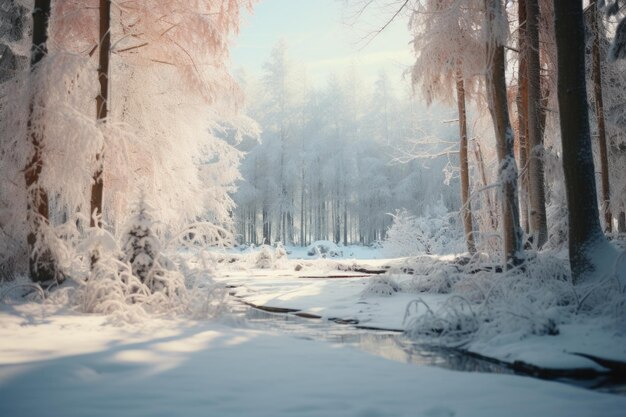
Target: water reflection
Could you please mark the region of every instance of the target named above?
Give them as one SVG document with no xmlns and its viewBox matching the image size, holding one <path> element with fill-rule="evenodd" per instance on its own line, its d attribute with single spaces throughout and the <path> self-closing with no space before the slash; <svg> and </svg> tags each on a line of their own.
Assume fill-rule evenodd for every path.
<svg viewBox="0 0 626 417">
<path fill-rule="evenodd" d="M 242 305 L 235 307 L 235 314 L 242 317 L 249 326 L 260 329 L 277 331 L 308 340 L 322 340 L 334 344 L 351 346 L 380 357 L 399 362 L 416 365 L 429 365 L 457 371 L 507 374 L 520 374 L 504 364 L 490 361 L 458 350 L 418 344 L 405 337 L 402 333 L 396 332 L 365 330 L 324 320 L 307 319 L 290 314 L 271 313 Z M 603 376 L 591 379 L 576 379 L 560 378 L 555 380 L 585 388 L 622 395 L 626 395 L 626 377 Z"/>
</svg>

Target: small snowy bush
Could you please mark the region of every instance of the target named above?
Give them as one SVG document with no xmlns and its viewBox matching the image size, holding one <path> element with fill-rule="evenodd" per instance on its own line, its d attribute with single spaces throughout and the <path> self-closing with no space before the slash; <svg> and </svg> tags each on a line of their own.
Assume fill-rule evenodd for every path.
<svg viewBox="0 0 626 417">
<path fill-rule="evenodd" d="M 370 278 L 367 285 L 361 293 L 361 298 L 366 298 L 372 296 L 391 296 L 396 293 L 402 291 L 400 286 L 393 277 L 386 275 L 382 275 Z"/>
<path fill-rule="evenodd" d="M 402 209 L 393 215 L 393 223 L 387 232 L 387 236 L 383 244 L 384 253 L 388 256 L 400 257 L 424 254 L 442 254 L 459 253 L 464 251 L 462 233 L 449 214 L 438 211 L 434 211 L 432 215 L 421 217 L 415 217 L 409 214 L 407 210 Z"/>
<path fill-rule="evenodd" d="M 338 245 L 330 241 L 323 240 L 313 242 L 307 249 L 307 256 L 330 257 L 338 257 L 343 256 L 343 252 L 341 250 Z"/>
<path fill-rule="evenodd" d="M 262 245 L 257 255 L 256 256 L 255 267 L 261 269 L 273 269 L 275 261 L 275 256 L 274 251 L 272 247 L 268 245 Z"/>
</svg>

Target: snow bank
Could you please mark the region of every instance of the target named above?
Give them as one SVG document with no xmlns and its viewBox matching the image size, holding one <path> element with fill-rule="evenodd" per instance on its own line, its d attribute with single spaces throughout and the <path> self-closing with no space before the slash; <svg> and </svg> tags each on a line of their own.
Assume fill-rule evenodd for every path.
<svg viewBox="0 0 626 417">
<path fill-rule="evenodd" d="M 0 315 L 0 415 L 15 417 L 77 417 L 200 416 L 337 417 L 378 416 L 435 417 L 439 416 L 522 417 L 532 416 L 605 417 L 622 416 L 626 405 L 626 398 L 584 390 L 563 384 L 507 375 L 456 372 L 423 366 L 417 367 L 390 361 L 352 349 L 248 329 L 239 329 L 211 323 L 151 319 L 139 326 L 109 327 L 102 316 L 65 314 L 58 311 L 42 311 L 40 305 L 28 304 L 1 309 Z"/>
</svg>

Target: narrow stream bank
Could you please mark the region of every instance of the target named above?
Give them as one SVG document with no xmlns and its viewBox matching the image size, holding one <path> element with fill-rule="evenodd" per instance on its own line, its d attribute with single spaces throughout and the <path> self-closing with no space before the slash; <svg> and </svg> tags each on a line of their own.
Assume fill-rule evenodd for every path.
<svg viewBox="0 0 626 417">
<path fill-rule="evenodd" d="M 340 324 L 326 320 L 300 317 L 292 313 L 276 313 L 265 311 L 240 303 L 234 303 L 234 313 L 253 328 L 276 331 L 299 338 L 311 340 L 321 340 L 333 344 L 348 346 L 391 360 L 413 365 L 435 366 L 457 371 L 511 374 L 553 380 L 593 390 L 626 396 L 626 375 L 589 375 L 579 378 L 550 377 L 529 369 L 482 357 L 459 350 L 419 344 L 412 341 L 399 332 L 356 328 L 349 324 Z"/>
</svg>

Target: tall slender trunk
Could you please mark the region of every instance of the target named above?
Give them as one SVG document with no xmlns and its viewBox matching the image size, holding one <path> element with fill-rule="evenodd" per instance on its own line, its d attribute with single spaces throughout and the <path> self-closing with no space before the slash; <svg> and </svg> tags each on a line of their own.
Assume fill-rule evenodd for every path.
<svg viewBox="0 0 626 417">
<path fill-rule="evenodd" d="M 44 238 L 45 229 L 49 226 L 49 202 L 47 193 L 40 184 L 40 177 L 43 166 L 43 129 L 33 128 L 36 106 L 43 107 L 42 91 L 37 91 L 33 89 L 30 103 L 28 121 L 29 140 L 33 149 L 31 157 L 24 171 L 27 194 L 27 203 L 26 214 L 28 231 L 27 236 L 27 241 L 29 252 L 29 272 L 32 280 L 36 282 L 52 281 L 59 278 L 58 267 L 53 255 Z M 48 23 L 50 12 L 50 0 L 36 0 L 32 14 L 33 22 L 32 30 L 31 71 L 33 82 L 39 70 L 38 65 L 47 54 L 47 39 Z"/>
<path fill-rule="evenodd" d="M 540 73 L 539 30 L 538 26 L 539 18 L 539 7 L 538 0 L 526 0 L 527 21 L 526 28 L 526 36 L 527 44 L 525 50 L 527 57 L 528 95 L 528 110 L 527 114 L 528 120 L 528 186 L 530 205 L 530 232 L 534 239 L 534 243 L 540 248 L 546 243 L 548 235 L 545 197 L 542 126 L 541 125 L 541 96 Z"/>
<path fill-rule="evenodd" d="M 564 172 L 569 216 L 569 254 L 573 282 L 577 283 L 596 270 L 592 253 L 596 245 L 602 243 L 605 239 L 600 225 L 595 178 L 595 171 L 591 144 L 586 85 L 585 62 L 585 34 L 583 20 L 582 0 L 554 0 L 554 10 L 558 65 L 558 95 Z"/>
<path fill-rule="evenodd" d="M 109 62 L 111 42 L 110 35 L 110 0 L 100 0 L 99 13 L 100 13 L 99 30 L 100 47 L 99 48 L 99 55 L 98 78 L 100 86 L 100 90 L 96 100 L 97 123 L 104 124 L 108 115 L 108 95 L 109 73 Z M 91 215 L 90 225 L 100 227 L 102 226 L 101 216 L 103 212 L 103 194 L 104 186 L 103 182 L 104 160 L 104 148 L 96 156 L 96 169 L 93 175 L 93 182 L 91 192 Z"/>
<path fill-rule="evenodd" d="M 300 211 L 300 246 L 305 246 L 305 237 L 306 233 L 305 228 L 305 200 L 304 177 L 304 170 L 302 170 L 301 188 Z"/>
<path fill-rule="evenodd" d="M 518 6 L 519 28 L 518 32 L 519 44 L 518 88 L 517 106 L 518 110 L 518 132 L 520 175 L 520 195 L 521 223 L 525 232 L 529 233 L 528 181 L 528 144 L 527 140 L 528 136 L 528 81 L 526 51 L 527 46 L 526 37 L 526 26 L 527 22 L 526 9 L 526 0 L 519 0 Z"/>
<path fill-rule="evenodd" d="M 620 211 L 619 215 L 618 216 L 618 232 L 621 233 L 626 233 L 626 214 L 624 211 Z"/>
<path fill-rule="evenodd" d="M 593 35 L 592 54 L 592 71 L 594 90 L 595 112 L 597 121 L 598 137 L 598 142 L 600 157 L 601 183 L 601 204 L 604 220 L 604 230 L 609 233 L 612 232 L 612 214 L 610 208 L 610 189 L 609 178 L 608 155 L 606 134 L 605 117 L 603 105 L 602 77 L 601 68 L 600 41 L 600 33 L 598 21 L 598 17 L 597 0 L 592 0 L 590 9 L 591 17 L 591 26 Z"/>
<path fill-rule="evenodd" d="M 347 202 L 348 201 L 344 200 L 343 215 L 343 223 L 344 227 L 343 232 L 343 236 L 344 246 L 348 246 L 348 217 Z"/>
<path fill-rule="evenodd" d="M 493 202 L 492 202 L 490 190 L 486 189 L 489 184 L 487 178 L 484 160 L 479 142 L 474 140 L 474 154 L 476 162 L 481 179 L 483 188 L 485 188 L 484 192 L 484 198 L 488 211 L 491 227 L 494 231 L 498 229 L 498 221 Z"/>
<path fill-rule="evenodd" d="M 270 244 L 271 242 L 270 232 L 271 230 L 269 221 L 270 222 L 268 210 L 266 203 L 263 204 L 262 213 L 262 224 L 263 228 L 262 233 L 263 244 Z"/>
<path fill-rule="evenodd" d="M 476 253 L 473 228 L 471 205 L 469 199 L 469 194 L 470 190 L 469 179 L 468 152 L 467 120 L 464 85 L 463 77 L 460 68 L 457 68 L 456 85 L 460 135 L 460 165 L 461 187 L 461 211 L 464 227 L 465 236 L 468 252 L 472 255 Z"/>
<path fill-rule="evenodd" d="M 491 36 L 487 47 L 488 69 L 486 78 L 489 106 L 494 125 L 499 163 L 499 180 L 501 184 L 502 204 L 502 225 L 505 265 L 509 267 L 520 263 L 522 254 L 522 233 L 519 222 L 519 212 L 517 190 L 517 168 L 514 153 L 514 135 L 510 124 L 507 97 L 505 71 L 505 57 L 504 46 Z M 486 0 L 488 19 L 489 33 L 495 33 L 492 26 L 497 12 L 501 13 L 502 4 L 500 0 Z"/>
</svg>

